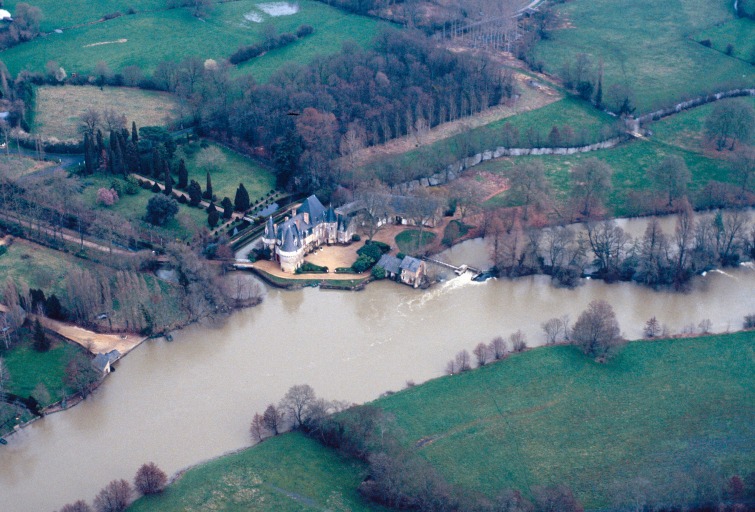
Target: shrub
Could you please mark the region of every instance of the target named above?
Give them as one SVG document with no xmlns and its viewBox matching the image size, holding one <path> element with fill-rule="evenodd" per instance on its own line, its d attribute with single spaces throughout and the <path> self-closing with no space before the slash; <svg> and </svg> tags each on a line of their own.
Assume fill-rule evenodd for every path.
<svg viewBox="0 0 755 512">
<path fill-rule="evenodd" d="M 351 238 L 352 242 L 357 242 L 361 241 L 361 239 L 360 235 L 356 234 L 353 234 Z"/>
<path fill-rule="evenodd" d="M 7 251 L 7 247 L 5 245 L 1 245 L 3 246 L 0 246 L 0 256 L 5 255 Z"/>
<path fill-rule="evenodd" d="M 312 26 L 308 25 L 301 25 L 296 31 L 296 35 L 298 38 L 302 38 L 312 34 L 314 32 L 314 28 Z"/>
<path fill-rule="evenodd" d="M 97 203 L 106 206 L 111 206 L 117 202 L 119 198 L 118 194 L 113 188 L 109 189 L 104 188 L 100 188 L 97 192 Z"/>
<path fill-rule="evenodd" d="M 325 266 L 321 266 L 305 261 L 296 271 L 297 274 L 306 273 L 327 273 L 329 268 Z"/>
<path fill-rule="evenodd" d="M 150 190 L 154 193 L 157 193 L 161 191 L 161 189 L 157 182 L 156 182 L 151 186 Z"/>
<path fill-rule="evenodd" d="M 182 204 L 187 204 L 188 202 L 188 200 L 186 196 L 184 195 L 180 195 L 177 201 Z"/>
<path fill-rule="evenodd" d="M 379 260 L 383 253 L 379 245 L 367 243 L 356 252 L 360 256 L 366 256 L 370 258 L 375 261 Z"/>
<path fill-rule="evenodd" d="M 372 277 L 373 277 L 378 280 L 384 279 L 386 276 L 385 270 L 384 268 L 376 266 L 372 268 L 371 273 Z"/>
<path fill-rule="evenodd" d="M 706 47 L 710 48 L 712 45 L 712 43 L 710 39 L 705 39 L 700 41 L 700 44 Z"/>
<path fill-rule="evenodd" d="M 754 314 L 746 315 L 744 318 L 744 329 L 755 329 L 755 312 Z"/>
<path fill-rule="evenodd" d="M 363 254 L 360 255 L 352 266 L 353 271 L 357 273 L 361 273 L 369 269 L 375 264 L 376 260 L 367 255 Z"/>
<path fill-rule="evenodd" d="M 138 194 L 139 190 L 139 184 L 136 179 L 132 176 L 127 176 L 122 187 L 123 191 L 126 195 L 134 195 Z"/>
</svg>

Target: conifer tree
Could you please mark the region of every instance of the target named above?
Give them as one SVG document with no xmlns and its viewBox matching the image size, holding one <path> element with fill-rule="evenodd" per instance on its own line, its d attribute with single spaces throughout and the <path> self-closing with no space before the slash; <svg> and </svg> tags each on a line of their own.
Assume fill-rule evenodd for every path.
<svg viewBox="0 0 755 512">
<path fill-rule="evenodd" d="M 195 180 L 191 180 L 188 187 L 189 203 L 190 206 L 198 206 L 201 202 L 202 196 L 202 192 L 201 187 Z"/>
<path fill-rule="evenodd" d="M 50 348 L 50 341 L 47 337 L 40 323 L 39 319 L 36 319 L 34 324 L 33 343 L 35 350 L 42 352 L 47 352 Z"/>
<path fill-rule="evenodd" d="M 178 178 L 177 189 L 185 190 L 188 184 L 188 172 L 183 159 L 179 160 L 178 173 Z"/>
<path fill-rule="evenodd" d="M 173 186 L 173 182 L 170 170 L 170 165 L 166 162 L 164 164 L 164 182 L 165 186 L 164 191 L 165 195 L 169 196 L 172 194 Z"/>
<path fill-rule="evenodd" d="M 224 197 L 221 202 L 221 206 L 223 209 L 223 218 L 227 220 L 231 218 L 233 213 L 234 208 L 234 204 L 228 197 Z"/>
<path fill-rule="evenodd" d="M 243 184 L 244 183 L 240 183 L 235 195 L 234 205 L 236 210 L 243 212 L 249 209 L 250 205 L 250 200 L 249 195 Z"/>
<path fill-rule="evenodd" d="M 139 140 L 137 128 L 135 122 L 136 121 L 132 121 L 131 140 L 135 145 L 138 144 L 138 140 Z"/>
<path fill-rule="evenodd" d="M 219 222 L 220 216 L 213 202 L 207 207 L 208 217 L 208 223 L 211 228 L 215 228 Z"/>
<path fill-rule="evenodd" d="M 203 197 L 209 201 L 212 201 L 213 194 L 211 181 L 211 177 L 209 171 L 206 174 L 206 188 L 203 194 Z"/>
</svg>

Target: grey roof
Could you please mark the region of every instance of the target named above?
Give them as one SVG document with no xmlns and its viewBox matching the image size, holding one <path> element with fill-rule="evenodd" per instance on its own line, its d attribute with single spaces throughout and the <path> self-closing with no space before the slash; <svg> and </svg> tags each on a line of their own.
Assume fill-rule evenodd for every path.
<svg viewBox="0 0 755 512">
<path fill-rule="evenodd" d="M 298 229 L 296 223 L 288 221 L 283 227 L 283 241 L 282 245 L 281 250 L 285 252 L 293 252 L 299 249 L 300 245 L 300 241 Z"/>
<path fill-rule="evenodd" d="M 268 219 L 265 229 L 264 234 L 264 238 L 269 239 L 267 240 L 274 238 L 275 236 L 275 229 L 272 216 L 271 215 Z"/>
<path fill-rule="evenodd" d="M 98 353 L 92 361 L 93 366 L 103 373 L 109 362 L 111 364 L 118 360 L 121 356 L 121 353 L 117 350 L 113 350 L 107 353 Z"/>
<path fill-rule="evenodd" d="M 298 213 L 309 213 L 309 224 L 314 225 L 325 220 L 325 208 L 320 201 L 314 194 L 305 199 L 298 211 Z"/>
<path fill-rule="evenodd" d="M 400 265 L 400 269 L 406 269 L 415 274 L 420 268 L 422 262 L 418 259 L 414 258 L 410 256 L 405 256 Z"/>
<path fill-rule="evenodd" d="M 327 209 L 325 217 L 325 222 L 332 223 L 336 222 L 337 221 L 337 217 L 335 212 L 333 208 L 331 207 Z"/>
<path fill-rule="evenodd" d="M 386 254 L 383 254 L 380 259 L 376 264 L 376 266 L 381 267 L 387 272 L 398 274 L 400 270 L 401 261 L 397 257 Z"/>
</svg>

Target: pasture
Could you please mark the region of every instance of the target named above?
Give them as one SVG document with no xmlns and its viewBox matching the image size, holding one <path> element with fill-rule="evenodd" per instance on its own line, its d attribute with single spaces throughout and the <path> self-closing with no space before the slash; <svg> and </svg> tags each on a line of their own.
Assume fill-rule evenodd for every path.
<svg viewBox="0 0 755 512">
<path fill-rule="evenodd" d="M 174 62 L 192 56 L 219 61 L 226 58 L 240 46 L 262 41 L 266 30 L 271 26 L 278 32 L 293 32 L 302 24 L 314 26 L 315 33 L 287 47 L 272 52 L 244 65 L 237 73 L 249 73 L 261 80 L 266 80 L 273 71 L 284 64 L 306 63 L 316 55 L 328 54 L 339 50 L 345 41 L 352 40 L 365 46 L 377 32 L 381 24 L 372 19 L 343 12 L 313 0 L 301 0 L 293 5 L 297 6 L 296 12 L 272 9 L 268 6 L 289 5 L 283 2 L 269 3 L 247 0 L 214 4 L 210 13 L 205 19 L 196 18 L 188 8 L 139 12 L 106 21 L 88 24 L 65 30 L 61 33 L 53 32 L 5 51 L 2 59 L 14 75 L 24 69 L 43 72 L 48 61 L 56 61 L 69 73 L 91 73 L 96 63 L 103 60 L 114 73 L 128 66 L 139 66 L 145 74 L 151 74 L 159 62 L 167 60 Z"/>
<path fill-rule="evenodd" d="M 51 137 L 63 140 L 82 140 L 79 129 L 81 116 L 89 107 L 101 113 L 106 109 L 111 109 L 117 113 L 125 115 L 127 121 L 126 126 L 130 129 L 133 120 L 138 127 L 151 126 L 163 126 L 179 116 L 179 106 L 175 96 L 165 93 L 129 88 L 106 87 L 102 90 L 97 87 L 81 86 L 44 86 L 37 88 L 33 131 L 45 137 Z"/>
<path fill-rule="evenodd" d="M 396 426 L 405 433 L 404 444 L 415 447 L 420 440 L 425 440 L 417 451 L 454 485 L 492 497 L 505 488 L 515 488 L 528 495 L 534 486 L 563 484 L 572 489 L 588 510 L 610 506 L 616 491 L 640 476 L 648 480 L 659 496 L 672 495 L 690 485 L 684 475 L 719 475 L 723 478 L 750 472 L 754 461 L 752 382 L 755 371 L 752 358 L 755 331 L 736 334 L 649 342 L 640 341 L 627 344 L 617 357 L 604 364 L 596 363 L 571 346 L 545 347 L 522 353 L 472 372 L 437 379 L 371 403 L 395 416 Z"/>
<path fill-rule="evenodd" d="M 253 510 L 263 512 L 285 512 L 317 510 L 349 510 L 356 512 L 380 510 L 363 503 L 356 489 L 366 474 L 366 466 L 362 463 L 347 459 L 297 432 L 269 439 L 253 447 L 203 464 L 187 471 L 160 495 L 141 498 L 128 508 L 130 512 L 158 511 L 163 512 L 214 510 Z"/>
<path fill-rule="evenodd" d="M 557 27 L 549 32 L 549 37 L 537 44 L 535 58 L 543 62 L 548 73 L 557 73 L 565 62 L 572 62 L 580 52 L 591 56 L 596 65 L 602 59 L 604 72 L 603 86 L 604 100 L 610 87 L 615 84 L 627 85 L 635 92 L 637 112 L 648 112 L 659 106 L 673 103 L 708 92 L 745 84 L 753 86 L 753 72 L 750 64 L 725 55 L 713 48 L 706 48 L 697 42 L 700 32 L 735 20 L 730 0 L 678 0 L 670 3 L 647 0 L 628 2 L 621 0 L 576 0 L 557 6 L 556 11 L 558 16 Z M 741 20 L 741 24 L 755 24 L 752 20 Z M 746 32 L 753 33 L 750 27 Z"/>
<path fill-rule="evenodd" d="M 15 154 L 10 154 L 6 155 L 3 148 L 0 156 L 0 177 L 15 180 L 27 175 L 44 169 L 54 165 L 50 162 L 40 161 Z"/>
<path fill-rule="evenodd" d="M 650 125 L 653 134 L 646 139 L 630 141 L 615 148 L 580 154 L 563 156 L 555 155 L 504 158 L 486 163 L 474 168 L 472 172 L 485 171 L 506 175 L 515 163 L 537 160 L 542 162 L 557 197 L 565 198 L 571 186 L 570 168 L 586 158 L 596 158 L 609 164 L 613 170 L 613 189 L 606 202 L 611 216 L 642 215 L 641 206 L 631 199 L 631 192 L 648 192 L 652 185 L 647 178 L 647 170 L 667 156 L 678 155 L 684 160 L 692 176 L 689 188 L 692 193 L 700 190 L 711 180 L 726 182 L 731 181 L 729 151 L 718 152 L 706 146 L 703 134 L 704 121 L 716 105 L 710 104 L 666 118 Z M 503 192 L 485 203 L 492 206 L 512 206 L 508 192 Z M 749 103 L 755 106 L 755 97 L 735 100 Z"/>
</svg>

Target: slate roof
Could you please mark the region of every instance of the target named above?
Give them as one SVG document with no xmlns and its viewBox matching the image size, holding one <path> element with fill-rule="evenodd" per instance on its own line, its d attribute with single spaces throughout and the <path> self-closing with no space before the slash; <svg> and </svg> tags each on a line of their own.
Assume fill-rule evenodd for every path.
<svg viewBox="0 0 755 512">
<path fill-rule="evenodd" d="M 401 260 L 396 257 L 384 253 L 376 264 L 376 266 L 383 268 L 387 272 L 398 274 L 400 271 Z"/>
<path fill-rule="evenodd" d="M 275 237 L 275 229 L 272 216 L 271 215 L 268 219 L 265 229 L 264 234 L 264 238 L 265 238 L 269 240 Z"/>
<path fill-rule="evenodd" d="M 325 221 L 325 215 L 326 209 L 315 195 L 312 195 L 305 199 L 298 211 L 297 218 L 298 214 L 309 213 L 309 225 L 315 225 L 321 222 Z"/>
<path fill-rule="evenodd" d="M 285 252 L 294 252 L 300 248 L 300 238 L 297 224 L 292 219 L 281 226 L 282 236 L 283 237 L 281 250 Z"/>
<path fill-rule="evenodd" d="M 410 256 L 405 256 L 400 265 L 401 270 L 406 269 L 415 274 L 420 268 L 422 262 L 418 259 L 414 258 Z"/>
<path fill-rule="evenodd" d="M 94 367 L 101 372 L 104 372 L 109 362 L 111 364 L 119 359 L 121 355 L 119 351 L 113 350 L 105 354 L 99 352 L 92 361 Z"/>
</svg>

